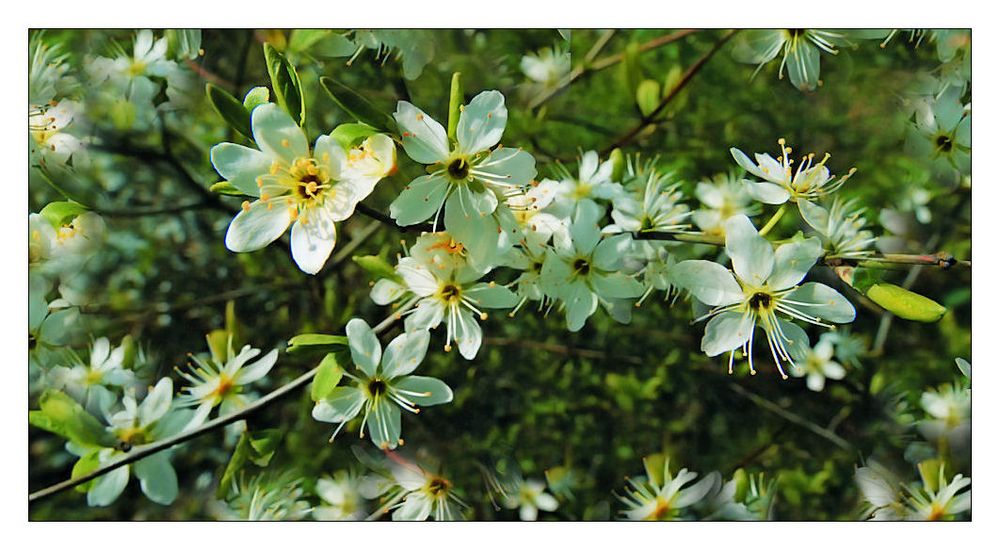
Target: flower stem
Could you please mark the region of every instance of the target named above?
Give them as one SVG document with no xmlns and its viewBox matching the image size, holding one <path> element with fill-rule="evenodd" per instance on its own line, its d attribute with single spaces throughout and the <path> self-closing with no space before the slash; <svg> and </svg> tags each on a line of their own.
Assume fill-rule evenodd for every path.
<svg viewBox="0 0 1000 550">
<path fill-rule="evenodd" d="M 786 211 L 787 203 L 786 203 L 781 205 L 781 206 L 768 221 L 759 231 L 759 235 L 763 237 L 767 235 L 770 231 L 780 220 Z"/>
</svg>

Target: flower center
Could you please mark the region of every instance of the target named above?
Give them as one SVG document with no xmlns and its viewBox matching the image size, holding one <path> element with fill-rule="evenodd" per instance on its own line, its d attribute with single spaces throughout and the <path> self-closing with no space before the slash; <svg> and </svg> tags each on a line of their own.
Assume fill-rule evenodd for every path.
<svg viewBox="0 0 1000 550">
<path fill-rule="evenodd" d="M 435 477 L 428 483 L 427 490 L 431 495 L 436 496 L 447 492 L 450 488 L 450 482 L 447 480 L 439 477 Z"/>
<path fill-rule="evenodd" d="M 935 139 L 936 145 L 938 150 L 944 153 L 948 153 L 952 151 L 953 145 L 953 141 L 949 136 L 945 135 L 940 135 Z"/>
<path fill-rule="evenodd" d="M 463 181 L 468 178 L 470 171 L 470 166 L 467 160 L 463 156 L 452 160 L 447 167 L 448 177 L 454 181 Z"/>
<path fill-rule="evenodd" d="M 119 440 L 118 449 L 127 453 L 132 447 L 146 443 L 147 437 L 145 430 L 140 428 L 126 428 L 118 431 L 116 435 Z"/>
<path fill-rule="evenodd" d="M 369 393 L 373 398 L 377 398 L 384 394 L 386 390 L 386 385 L 382 380 L 374 379 L 369 382 L 367 388 Z"/>
<path fill-rule="evenodd" d="M 795 40 L 802 36 L 805 32 L 805 29 L 786 29 L 786 31 L 789 35 L 791 39 Z"/>
<path fill-rule="evenodd" d="M 749 306 L 757 311 L 761 311 L 769 309 L 772 303 L 772 296 L 763 292 L 756 292 L 749 300 Z"/>
<path fill-rule="evenodd" d="M 443 286 L 440 291 L 440 295 L 443 300 L 447 302 L 453 302 L 459 300 L 461 293 L 461 289 L 457 286 L 453 284 L 449 283 Z"/>
<path fill-rule="evenodd" d="M 579 258 L 574 261 L 573 266 L 575 273 L 582 276 L 587 276 L 590 271 L 590 265 L 587 259 L 583 258 Z"/>
</svg>

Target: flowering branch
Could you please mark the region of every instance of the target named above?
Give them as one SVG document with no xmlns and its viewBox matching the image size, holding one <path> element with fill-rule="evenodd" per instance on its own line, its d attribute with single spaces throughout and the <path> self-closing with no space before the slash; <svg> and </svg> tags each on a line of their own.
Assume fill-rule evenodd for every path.
<svg viewBox="0 0 1000 550">
<path fill-rule="evenodd" d="M 141 459 L 185 442 L 248 417 L 309 384 L 319 370 L 317 366 L 288 383 L 276 389 L 242 409 L 207 422 L 196 428 L 150 444 L 135 446 L 120 458 L 78 477 L 63 481 L 29 494 L 28 501 L 31 503 L 78 486 L 123 466 L 133 463 Z M 373 328 L 373 332 L 380 334 L 390 327 L 396 318 L 390 316 L 386 321 Z"/>
</svg>

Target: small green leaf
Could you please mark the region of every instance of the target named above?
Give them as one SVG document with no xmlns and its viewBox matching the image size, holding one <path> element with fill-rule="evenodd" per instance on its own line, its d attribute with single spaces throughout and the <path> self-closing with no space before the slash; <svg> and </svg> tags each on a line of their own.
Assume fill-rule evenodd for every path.
<svg viewBox="0 0 1000 550">
<path fill-rule="evenodd" d="M 939 321 L 947 311 L 945 307 L 928 298 L 893 284 L 881 282 L 873 285 L 866 291 L 866 296 L 879 305 L 902 319 L 927 323 L 933 323 Z"/>
<path fill-rule="evenodd" d="M 625 157 L 620 148 L 616 148 L 610 152 L 609 160 L 611 161 L 612 165 L 611 181 L 616 182 L 621 182 L 625 172 L 626 164 Z"/>
<path fill-rule="evenodd" d="M 392 265 L 380 256 L 369 255 L 363 256 L 354 256 L 352 259 L 376 280 L 386 278 L 397 282 L 402 283 L 402 279 L 396 272 Z"/>
<path fill-rule="evenodd" d="M 48 204 L 39 212 L 41 216 L 47 220 L 51 225 L 57 229 L 70 222 L 77 216 L 88 210 L 82 205 L 72 201 L 56 201 Z"/>
<path fill-rule="evenodd" d="M 39 399 L 40 411 L 29 411 L 29 421 L 32 425 L 59 435 L 75 443 L 89 447 L 112 447 L 115 443 L 112 436 L 106 431 L 101 423 L 78 403 L 63 392 L 49 389 L 45 391 Z"/>
<path fill-rule="evenodd" d="M 210 102 L 217 113 L 221 116 L 223 120 L 239 133 L 247 137 L 252 139 L 252 135 L 250 123 L 250 115 L 241 102 L 237 98 L 211 83 L 206 83 L 206 93 Z"/>
<path fill-rule="evenodd" d="M 258 106 L 268 103 L 270 100 L 270 92 L 267 87 L 259 86 L 251 89 L 244 98 L 243 105 L 247 112 L 252 115 L 252 111 Z"/>
<path fill-rule="evenodd" d="M 631 42 L 626 45 L 623 55 L 622 72 L 622 77 L 629 95 L 633 95 L 636 91 L 642 79 L 642 72 L 640 62 L 640 48 L 638 43 Z"/>
<path fill-rule="evenodd" d="M 646 79 L 639 84 L 636 90 L 636 102 L 642 115 L 645 117 L 653 113 L 659 105 L 661 98 L 661 91 L 659 83 L 654 80 Z"/>
<path fill-rule="evenodd" d="M 452 76 L 448 117 L 448 124 L 447 131 L 448 139 L 454 141 L 456 138 L 456 133 L 462 105 L 464 102 L 464 95 L 462 87 L 460 72 L 455 72 Z"/>
<path fill-rule="evenodd" d="M 266 467 L 269 463 L 282 439 L 284 434 L 283 430 L 277 429 L 266 429 L 251 433 L 248 439 L 251 451 L 248 455 L 249 460 L 259 467 Z"/>
<path fill-rule="evenodd" d="M 305 100 L 300 80 L 295 67 L 291 65 L 284 56 L 269 43 L 263 45 L 265 60 L 277 103 L 296 121 L 299 126 L 304 126 L 306 118 Z"/>
<path fill-rule="evenodd" d="M 311 394 L 311 398 L 315 401 L 319 401 L 327 397 L 337 385 L 343 376 L 343 370 L 340 366 L 335 353 L 329 353 L 322 360 L 312 383 Z"/>
<path fill-rule="evenodd" d="M 227 181 L 222 181 L 214 184 L 209 188 L 210 191 L 216 193 L 223 195 L 232 196 L 254 198 L 247 195 L 238 189 L 229 182 Z"/>
<path fill-rule="evenodd" d="M 348 341 L 345 336 L 324 334 L 307 333 L 294 336 L 288 342 L 287 353 L 306 352 L 324 352 L 328 353 L 342 349 L 348 345 Z"/>
<path fill-rule="evenodd" d="M 363 123 L 346 123 L 337 126 L 330 134 L 345 150 L 349 150 L 368 137 L 378 132 L 376 128 Z"/>
<path fill-rule="evenodd" d="M 322 77 L 319 82 L 337 105 L 357 121 L 362 122 L 381 130 L 394 130 L 396 126 L 394 121 L 388 114 L 377 107 L 367 99 L 351 88 L 339 82 L 328 77 Z"/>
<path fill-rule="evenodd" d="M 100 466 L 99 455 L 99 451 L 96 450 L 80 458 L 74 465 L 71 475 L 71 479 L 75 479 L 85 475 L 95 470 Z M 75 490 L 82 493 L 86 493 L 90 487 L 96 480 L 92 480 L 77 486 Z"/>
<path fill-rule="evenodd" d="M 221 365 L 225 364 L 229 356 L 228 350 L 229 348 L 229 332 L 223 329 L 215 329 L 206 335 L 206 340 L 211 354 L 214 361 Z"/>
<path fill-rule="evenodd" d="M 228 463 L 220 480 L 216 493 L 216 497 L 220 499 L 225 499 L 229 493 L 233 486 L 233 480 L 246 462 L 249 454 L 251 450 L 249 442 L 249 431 L 244 431 L 241 435 L 239 440 Z"/>
<path fill-rule="evenodd" d="M 940 489 L 939 484 L 940 475 L 943 464 L 941 460 L 936 458 L 924 460 L 917 465 L 921 477 L 926 491 L 930 493 L 935 493 Z"/>
</svg>

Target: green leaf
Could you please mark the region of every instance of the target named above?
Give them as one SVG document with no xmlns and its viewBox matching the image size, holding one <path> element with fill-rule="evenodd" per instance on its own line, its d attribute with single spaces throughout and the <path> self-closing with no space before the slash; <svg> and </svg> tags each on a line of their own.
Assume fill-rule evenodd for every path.
<svg viewBox="0 0 1000 550">
<path fill-rule="evenodd" d="M 221 116 L 223 120 L 239 133 L 247 137 L 252 139 L 250 115 L 243 105 L 237 98 L 211 83 L 206 83 L 206 93 L 210 102 L 217 113 Z"/>
<path fill-rule="evenodd" d="M 452 76 L 448 117 L 447 135 L 449 140 L 454 141 L 456 138 L 456 133 L 461 110 L 464 101 L 464 97 L 460 72 L 455 72 Z"/>
<path fill-rule="evenodd" d="M 259 467 L 266 467 L 269 463 L 282 439 L 284 434 L 283 430 L 277 429 L 266 429 L 251 433 L 248 439 L 251 451 L 248 455 L 249 460 Z"/>
<path fill-rule="evenodd" d="M 639 84 L 636 90 L 636 102 L 642 115 L 645 117 L 653 113 L 658 106 L 661 99 L 661 90 L 658 82 L 650 79 L 646 79 Z"/>
<path fill-rule="evenodd" d="M 268 429 L 255 432 L 243 431 L 217 487 L 216 497 L 225 500 L 233 486 L 233 481 L 244 468 L 248 461 L 262 468 L 268 465 L 283 436 L 283 431 L 276 429 Z"/>
<path fill-rule="evenodd" d="M 247 112 L 252 115 L 252 111 L 258 106 L 268 103 L 270 100 L 270 90 L 266 87 L 260 86 L 251 89 L 244 98 L 243 105 Z"/>
<path fill-rule="evenodd" d="M 348 345 L 348 341 L 345 336 L 324 334 L 308 333 L 294 336 L 288 342 L 288 346 L 286 352 L 290 353 L 305 352 L 325 352 L 327 353 L 340 350 L 344 348 Z"/>
<path fill-rule="evenodd" d="M 206 335 L 206 340 L 211 354 L 214 361 L 221 365 L 225 364 L 229 356 L 229 332 L 223 329 L 215 329 Z"/>
<path fill-rule="evenodd" d="M 277 103 L 296 121 L 299 126 L 304 126 L 306 118 L 305 100 L 300 80 L 295 67 L 269 43 L 263 45 L 265 60 Z"/>
<path fill-rule="evenodd" d="M 180 59 L 196 59 L 201 53 L 201 46 L 202 38 L 200 29 L 168 29 L 163 32 L 168 42 L 168 49 L 175 58 Z"/>
<path fill-rule="evenodd" d="M 303 52 L 324 38 L 327 34 L 332 32 L 327 29 L 296 29 L 291 32 L 290 37 L 288 41 L 287 50 L 298 52 Z"/>
<path fill-rule="evenodd" d="M 622 75 L 628 94 L 634 95 L 642 79 L 642 72 L 639 59 L 640 55 L 640 48 L 638 43 L 634 42 L 630 42 L 626 47 L 623 54 Z"/>
<path fill-rule="evenodd" d="M 327 397 L 337 385 L 343 376 L 343 370 L 340 366 L 335 353 L 329 353 L 322 360 L 312 383 L 311 392 L 311 398 L 315 401 L 319 401 Z"/>
<path fill-rule="evenodd" d="M 621 182 L 625 172 L 626 164 L 625 156 L 624 155 L 620 148 L 616 148 L 611 151 L 609 158 L 612 164 L 611 182 Z"/>
<path fill-rule="evenodd" d="M 879 305 L 902 319 L 927 323 L 933 323 L 939 321 L 947 311 L 945 307 L 926 297 L 890 283 L 881 282 L 873 285 L 866 291 L 866 296 Z"/>
<path fill-rule="evenodd" d="M 209 191 L 223 195 L 232 196 L 254 198 L 247 195 L 238 189 L 229 182 L 227 181 L 222 181 L 211 185 Z"/>
<path fill-rule="evenodd" d="M 29 411 L 29 422 L 37 427 L 57 434 L 77 444 L 89 447 L 112 447 L 115 443 L 114 438 L 109 434 L 98 420 L 73 399 L 61 391 L 49 389 L 45 391 L 39 399 L 40 411 Z"/>
<path fill-rule="evenodd" d="M 374 105 L 367 99 L 351 88 L 329 77 L 322 77 L 319 82 L 337 105 L 356 120 L 381 130 L 395 130 L 396 126 L 394 120 L 385 112 Z"/>
<path fill-rule="evenodd" d="M 349 150 L 360 142 L 379 131 L 375 128 L 363 123 L 346 123 L 337 126 L 330 134 L 345 150 Z"/>
<path fill-rule="evenodd" d="M 380 256 L 369 255 L 363 256 L 354 256 L 352 259 L 376 280 L 386 278 L 399 283 L 403 282 L 401 277 L 397 274 L 393 266 Z"/>
<path fill-rule="evenodd" d="M 72 221 L 72 219 L 88 210 L 81 204 L 71 201 L 57 201 L 48 204 L 39 212 L 51 225 L 57 229 Z"/>
<path fill-rule="evenodd" d="M 74 465 L 71 475 L 71 479 L 75 479 L 85 475 L 95 470 L 100 466 L 99 455 L 99 451 L 96 450 L 80 458 Z M 93 484 L 95 480 L 91 480 L 75 487 L 76 492 L 86 493 Z"/>
</svg>

